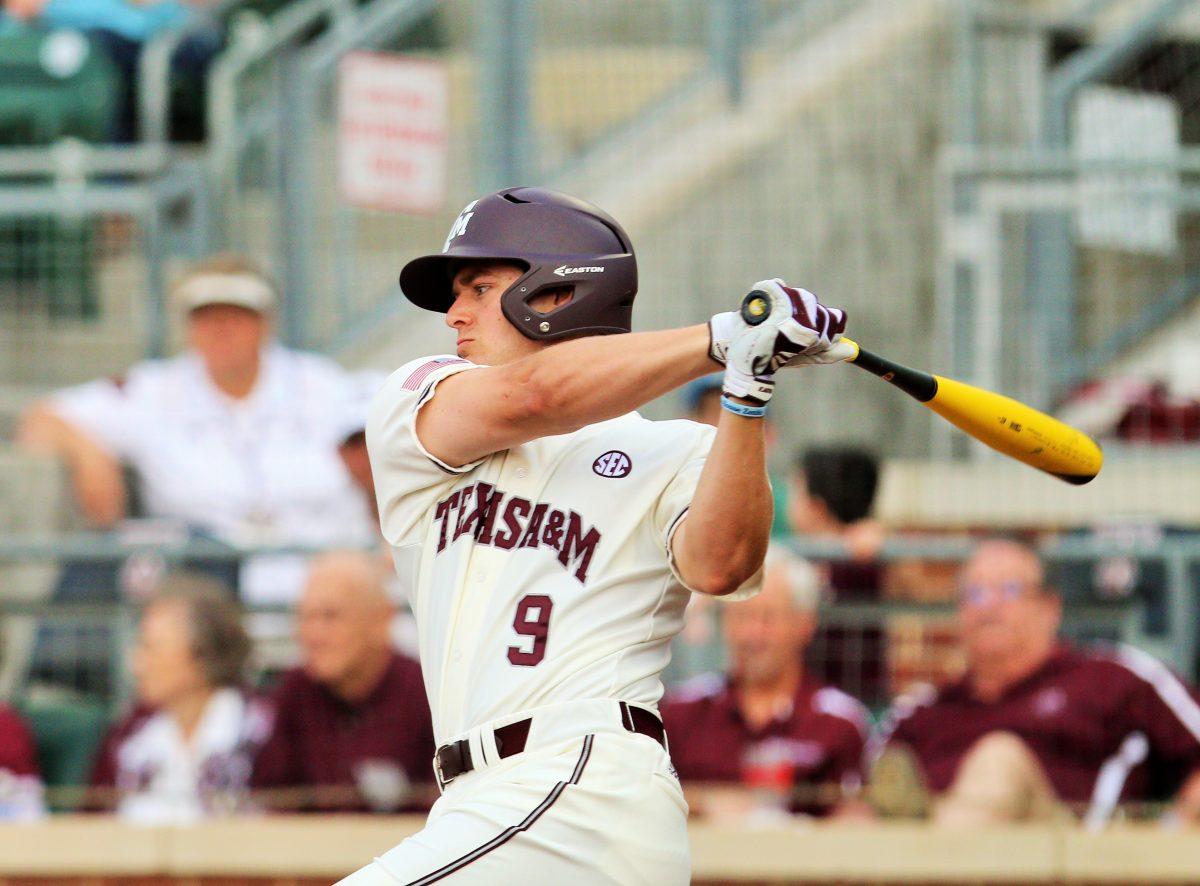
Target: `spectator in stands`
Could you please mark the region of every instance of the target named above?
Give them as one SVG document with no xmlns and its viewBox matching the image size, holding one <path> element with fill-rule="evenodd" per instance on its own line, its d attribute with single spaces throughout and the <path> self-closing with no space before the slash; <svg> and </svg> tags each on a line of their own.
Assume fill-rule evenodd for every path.
<svg viewBox="0 0 1200 886">
<path fill-rule="evenodd" d="M 930 814 L 937 823 L 952 826 L 1068 817 L 1070 808 L 1081 809 L 1088 824 L 1103 825 L 1119 802 L 1174 797 L 1176 814 L 1191 820 L 1200 819 L 1200 704 L 1172 672 L 1150 656 L 1126 646 L 1112 651 L 1081 650 L 1056 639 L 1062 610 L 1059 596 L 1047 585 L 1037 552 L 1009 539 L 982 542 L 962 569 L 958 615 L 967 668 L 965 678 L 937 692 L 929 691 L 897 703 L 873 777 L 871 799 L 885 814 Z"/>
<path fill-rule="evenodd" d="M 124 378 L 99 380 L 62 391 L 35 406 L 23 417 L 16 437 L 29 449 L 59 454 L 66 460 L 83 514 L 97 527 L 110 527 L 127 514 L 121 462 L 131 464 L 140 482 L 141 499 L 149 516 L 171 518 L 238 547 L 289 545 L 321 547 L 368 544 L 378 536 L 368 501 L 337 455 L 345 405 L 357 380 L 328 358 L 283 348 L 272 341 L 272 322 L 278 298 L 274 286 L 250 261 L 222 254 L 197 266 L 175 287 L 174 297 L 187 313 L 188 351 L 176 358 L 137 363 Z M 303 585 L 305 561 L 294 557 L 260 557 L 249 560 L 241 570 L 242 599 L 255 604 L 293 603 Z"/>
<path fill-rule="evenodd" d="M 255 762 L 252 783 L 256 789 L 268 789 L 263 804 L 281 810 L 372 811 L 387 812 L 425 805 L 422 793 L 413 789 L 431 783 L 434 747 L 430 714 L 418 663 L 394 651 L 388 629 L 394 609 L 384 589 L 382 566 L 366 552 L 331 552 L 316 560 L 298 610 L 298 635 L 303 657 L 303 665 L 285 676 L 273 699 L 274 723 L 271 735 Z"/>
<path fill-rule="evenodd" d="M 22 718 L 10 707 L 0 703 L 0 822 L 38 818 L 44 813 L 43 788 L 32 735 Z"/>
<path fill-rule="evenodd" d="M 884 567 L 877 557 L 885 536 L 882 526 L 871 517 L 879 478 L 879 459 L 870 451 L 854 446 L 836 445 L 809 448 L 798 455 L 791 478 L 789 517 L 792 531 L 800 537 L 837 541 L 844 545 L 850 556 L 827 563 L 828 583 L 837 601 L 876 601 L 883 595 Z M 884 634 L 879 627 L 822 626 L 813 646 L 819 657 L 810 663 L 818 676 L 843 689 L 860 695 L 872 705 L 887 699 Z"/>
<path fill-rule="evenodd" d="M 33 738 L 28 726 L 16 710 L 0 702 L 0 822 L 36 818 L 44 812 L 43 799 L 43 787 Z"/>
<path fill-rule="evenodd" d="M 685 786 L 692 809 L 715 816 L 739 815 L 753 810 L 765 800 L 776 808 L 822 815 L 839 809 L 861 787 L 863 754 L 870 719 L 864 706 L 847 694 L 819 682 L 804 668 L 803 655 L 816 627 L 821 580 L 816 568 L 783 548 L 773 547 L 767 555 L 762 592 L 756 597 L 723 607 L 723 629 L 732 665 L 728 676 L 700 676 L 670 695 L 662 710 L 673 761 Z"/>
<path fill-rule="evenodd" d="M 266 736 L 268 717 L 245 693 L 242 680 L 251 644 L 241 624 L 239 609 L 226 592 L 209 579 L 177 576 L 144 610 L 132 659 L 137 702 L 133 710 L 110 730 L 103 743 L 92 774 L 92 807 L 113 809 L 124 818 L 137 823 L 186 823 L 209 815 L 232 812 L 245 806 L 251 757 Z"/>
</svg>

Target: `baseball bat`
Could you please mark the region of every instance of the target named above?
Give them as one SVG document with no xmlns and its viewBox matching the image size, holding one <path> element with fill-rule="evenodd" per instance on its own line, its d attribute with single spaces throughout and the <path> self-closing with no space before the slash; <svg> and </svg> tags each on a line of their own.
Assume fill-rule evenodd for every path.
<svg viewBox="0 0 1200 886">
<path fill-rule="evenodd" d="M 951 379 L 906 367 L 864 349 L 855 342 L 843 336 L 842 341 L 855 347 L 856 355 L 848 361 L 881 378 L 903 391 L 966 433 L 1001 453 L 1075 485 L 1086 484 L 1096 477 L 1103 463 L 1103 452 L 1090 437 L 1062 422 L 1014 399 Z M 770 309 L 766 294 L 754 289 L 742 300 L 741 315 L 750 326 L 764 321 Z"/>
</svg>

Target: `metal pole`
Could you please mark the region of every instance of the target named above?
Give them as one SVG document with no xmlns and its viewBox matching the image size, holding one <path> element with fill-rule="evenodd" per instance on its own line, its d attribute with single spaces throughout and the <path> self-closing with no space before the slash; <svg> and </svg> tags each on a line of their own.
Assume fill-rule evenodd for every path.
<svg viewBox="0 0 1200 886">
<path fill-rule="evenodd" d="M 279 188 L 282 198 L 283 222 L 279 227 L 283 300 L 281 331 L 284 341 L 294 347 L 303 347 L 307 342 L 310 300 L 313 296 L 310 262 L 315 246 L 312 153 L 313 134 L 317 125 L 317 111 L 313 79 L 300 76 L 299 66 L 290 62 L 290 75 L 283 78 L 284 91 L 280 105 L 281 128 L 286 137 L 279 141 L 289 149 L 282 150 L 278 158 Z"/>
<path fill-rule="evenodd" d="M 1068 213 L 1037 213 L 1032 216 L 1028 238 L 1027 293 L 1042 364 L 1048 370 L 1043 376 L 1051 385 L 1041 398 L 1045 406 L 1079 378 L 1079 349 L 1077 321 L 1077 290 L 1073 225 L 1073 216 Z M 1042 136 L 1043 147 L 1062 148 L 1069 145 L 1070 105 L 1080 89 L 1102 77 L 1146 47 L 1157 37 L 1163 27 L 1192 4 L 1192 0 L 1161 0 L 1154 10 L 1138 17 L 1136 21 L 1109 41 L 1078 52 L 1052 73 L 1048 84 Z"/>
<path fill-rule="evenodd" d="M 748 5 L 736 0 L 714 0 L 709 7 L 709 52 L 712 66 L 724 79 L 728 101 L 735 106 L 741 103 L 744 91 L 744 75 L 742 53 L 746 32 L 745 27 L 750 10 Z"/>
<path fill-rule="evenodd" d="M 163 357 L 167 351 L 168 323 L 166 304 L 165 262 L 166 257 L 163 245 L 163 227 L 160 195 L 156 189 L 140 217 L 142 249 L 147 261 L 147 286 L 148 298 L 146 302 L 147 319 L 146 328 L 146 354 L 151 357 Z"/>
<path fill-rule="evenodd" d="M 1190 570 L 1187 555 L 1179 551 L 1172 551 L 1165 558 L 1169 599 L 1169 614 L 1168 635 L 1170 639 L 1171 664 L 1178 672 L 1193 676 L 1196 663 L 1196 610 L 1193 589 L 1190 585 Z"/>
<path fill-rule="evenodd" d="M 532 150 L 532 115 L 530 97 L 530 66 L 535 42 L 533 34 L 535 23 L 532 0 L 480 0 L 476 36 L 480 52 L 477 73 L 479 100 L 479 163 L 477 175 L 480 191 L 487 191 L 525 183 L 525 177 L 534 173 Z"/>
</svg>

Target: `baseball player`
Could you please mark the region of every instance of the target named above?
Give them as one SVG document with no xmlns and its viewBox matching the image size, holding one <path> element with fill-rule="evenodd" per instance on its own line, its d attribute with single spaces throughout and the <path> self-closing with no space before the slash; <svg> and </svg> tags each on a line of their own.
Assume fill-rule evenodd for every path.
<svg viewBox="0 0 1200 886">
<path fill-rule="evenodd" d="M 475 200 L 455 220 L 441 253 L 410 261 L 399 278 L 405 296 L 420 307 L 441 312 L 457 335 L 457 354 L 416 359 L 393 374 L 372 404 L 366 433 L 383 529 L 401 579 L 411 586 L 424 676 L 438 749 L 433 764 L 442 793 L 424 829 L 343 881 L 354 886 L 441 883 L 686 884 L 690 874 L 685 802 L 673 771 L 656 705 L 663 691 L 660 679 L 690 591 L 720 596 L 752 589 L 766 549 L 772 511 L 761 419 L 773 391 L 775 370 L 790 363 L 833 363 L 854 353 L 839 340 L 845 316 L 775 279 L 757 284 L 771 299 L 762 324 L 748 327 L 737 312 L 720 313 L 704 325 L 631 334 L 631 311 L 637 285 L 636 261 L 628 237 L 617 222 L 593 205 L 553 190 L 515 187 Z M 633 411 L 639 406 L 724 365 L 724 411 L 716 429 L 685 421 L 649 422 Z"/>
</svg>

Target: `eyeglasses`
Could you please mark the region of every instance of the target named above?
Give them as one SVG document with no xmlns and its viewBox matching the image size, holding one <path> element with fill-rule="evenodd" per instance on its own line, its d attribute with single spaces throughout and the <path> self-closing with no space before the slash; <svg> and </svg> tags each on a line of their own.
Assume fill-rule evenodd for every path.
<svg viewBox="0 0 1200 886">
<path fill-rule="evenodd" d="M 993 603 L 1016 600 L 1026 596 L 1034 596 L 1030 591 L 1036 591 L 1036 585 L 1027 581 L 1010 580 L 992 584 L 966 584 L 959 587 L 959 601 L 966 606 L 981 606 Z"/>
</svg>

